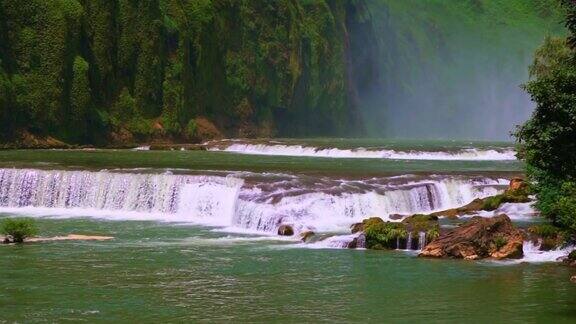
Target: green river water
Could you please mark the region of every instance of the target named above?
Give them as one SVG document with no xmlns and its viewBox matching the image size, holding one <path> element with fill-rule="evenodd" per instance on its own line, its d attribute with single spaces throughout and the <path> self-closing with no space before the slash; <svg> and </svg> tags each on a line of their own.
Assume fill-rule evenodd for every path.
<svg viewBox="0 0 576 324">
<path fill-rule="evenodd" d="M 50 216 L 37 219 L 43 237 L 73 233 L 115 236 L 113 241 L 32 243 L 19 246 L 0 245 L 0 322 L 214 322 L 218 323 L 259 322 L 320 322 L 343 323 L 355 322 L 546 323 L 576 323 L 576 286 L 568 281 L 574 270 L 556 263 L 536 263 L 480 261 L 438 260 L 417 258 L 415 252 L 311 248 L 294 239 L 226 232 L 220 228 L 169 222 L 86 217 L 80 211 L 73 215 L 56 211 Z M 517 161 L 410 161 L 367 159 L 324 159 L 304 157 L 255 156 L 216 152 L 58 151 L 0 151 L 0 168 L 78 169 L 151 168 L 157 173 L 171 167 L 181 172 L 208 173 L 214 170 L 268 172 L 359 178 L 411 173 L 424 174 L 518 174 L 522 166 Z M 11 211 L 3 211 L 0 218 L 15 216 Z M 17 216 L 29 215 L 18 211 Z"/>
</svg>

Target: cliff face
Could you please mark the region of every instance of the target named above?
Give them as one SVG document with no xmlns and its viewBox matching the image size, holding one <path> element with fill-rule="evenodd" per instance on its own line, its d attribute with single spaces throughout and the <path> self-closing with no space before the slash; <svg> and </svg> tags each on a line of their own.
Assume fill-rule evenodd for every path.
<svg viewBox="0 0 576 324">
<path fill-rule="evenodd" d="M 154 140 L 190 141 L 212 136 L 246 137 L 273 136 L 363 135 L 367 128 L 374 135 L 387 135 L 383 123 L 403 114 L 413 114 L 423 102 L 411 98 L 435 92 L 448 93 L 459 88 L 426 86 L 432 83 L 442 84 L 445 78 L 452 78 L 450 57 L 456 57 L 456 66 L 464 65 L 467 56 L 455 54 L 466 44 L 458 42 L 466 33 L 457 33 L 459 16 L 474 17 L 486 23 L 492 14 L 484 8 L 498 8 L 498 3 L 485 7 L 486 1 L 428 1 L 424 4 L 415 0 L 278 0 L 272 1 L 232 0 L 2 0 L 0 7 L 0 140 L 12 142 L 19 133 L 49 135 L 67 142 L 96 144 Z M 548 14 L 537 11 L 556 0 L 534 0 L 524 7 L 525 0 L 507 0 L 509 11 L 504 22 L 521 26 L 505 36 L 509 38 L 519 33 L 536 30 L 545 23 L 560 24 L 553 8 Z M 439 109 L 439 117 L 450 113 L 449 105 L 440 103 L 428 110 Z M 487 28 L 488 24 L 463 24 L 473 36 L 475 27 Z M 530 29 L 522 28 L 526 16 L 546 15 L 530 21 Z M 434 61 L 433 68 L 427 65 L 428 58 Z M 450 105 L 462 105 L 456 99 Z M 488 28 L 485 33 L 499 32 Z"/>
<path fill-rule="evenodd" d="M 52 135 L 67 141 L 93 143 L 133 138 L 142 140 L 152 137 L 194 138 L 197 126 L 193 119 L 201 116 L 213 123 L 228 136 L 316 135 L 341 134 L 356 126 L 348 96 L 345 54 L 347 39 L 347 7 L 352 5 L 343 1 L 328 1 L 144 0 L 33 0 L 29 1 L 5 0 L 0 3 L 0 90 L 2 134 L 5 138 L 19 130 Z"/>
</svg>

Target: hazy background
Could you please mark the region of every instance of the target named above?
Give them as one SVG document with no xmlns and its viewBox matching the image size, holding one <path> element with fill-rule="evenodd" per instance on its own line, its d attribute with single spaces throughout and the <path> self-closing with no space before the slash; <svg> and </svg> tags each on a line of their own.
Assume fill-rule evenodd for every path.
<svg viewBox="0 0 576 324">
<path fill-rule="evenodd" d="M 365 73 L 357 76 L 357 90 L 368 136 L 378 136 L 412 138 L 509 139 L 509 132 L 529 117 L 533 108 L 530 99 L 520 86 L 528 79 L 528 68 L 534 51 L 547 35 L 563 35 L 562 12 L 554 0 L 426 0 L 377 0 L 367 2 L 368 10 L 365 25 L 355 28 L 353 37 L 356 41 L 355 65 L 364 67 Z M 372 31 L 366 28 L 369 20 Z"/>
</svg>

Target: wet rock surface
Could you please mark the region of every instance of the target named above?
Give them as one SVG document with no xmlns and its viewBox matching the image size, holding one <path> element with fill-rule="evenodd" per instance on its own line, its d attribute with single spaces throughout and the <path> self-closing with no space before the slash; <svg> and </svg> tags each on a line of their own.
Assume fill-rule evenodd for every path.
<svg viewBox="0 0 576 324">
<path fill-rule="evenodd" d="M 423 257 L 452 258 L 459 258 L 471 260 L 486 258 L 502 259 L 509 258 L 521 258 L 523 255 L 523 234 L 519 229 L 515 228 L 510 219 L 507 215 L 502 214 L 491 218 L 478 217 L 474 217 L 469 221 L 454 229 L 442 234 L 435 240 L 426 246 L 419 255 Z"/>
<path fill-rule="evenodd" d="M 293 236 L 294 234 L 294 230 L 292 226 L 288 225 L 281 225 L 278 229 L 277 233 L 281 236 Z"/>
</svg>

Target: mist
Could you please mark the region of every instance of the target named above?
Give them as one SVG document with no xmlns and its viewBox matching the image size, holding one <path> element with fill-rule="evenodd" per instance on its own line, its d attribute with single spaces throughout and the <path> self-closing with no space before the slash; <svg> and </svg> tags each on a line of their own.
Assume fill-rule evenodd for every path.
<svg viewBox="0 0 576 324">
<path fill-rule="evenodd" d="M 535 50 L 547 35 L 560 35 L 564 33 L 559 9 L 548 6 L 542 7 L 531 1 L 488 2 L 474 1 L 394 1 L 381 0 L 368 3 L 369 19 L 351 27 L 354 50 L 357 94 L 367 135 L 381 137 L 455 139 L 511 140 L 510 132 L 530 117 L 534 104 L 520 86 L 529 79 L 528 68 Z"/>
</svg>

